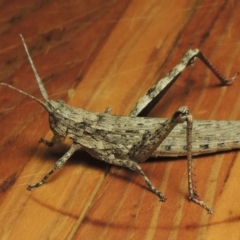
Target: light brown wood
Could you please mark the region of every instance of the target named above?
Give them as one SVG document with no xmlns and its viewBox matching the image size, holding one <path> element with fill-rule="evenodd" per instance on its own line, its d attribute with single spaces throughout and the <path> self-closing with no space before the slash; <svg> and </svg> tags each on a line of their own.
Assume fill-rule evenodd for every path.
<svg viewBox="0 0 240 240">
<path fill-rule="evenodd" d="M 239 181 L 240 157 L 238 151 L 204 156 L 196 158 L 195 170 L 199 196 L 215 209 L 214 215 L 209 215 L 201 208 L 187 200 L 186 158 L 167 158 L 152 159 L 140 165 L 151 180 L 167 196 L 167 201 L 163 204 L 147 189 L 140 175 L 128 170 L 108 165 L 92 158 L 84 152 L 78 151 L 62 169 L 49 179 L 47 184 L 31 192 L 26 190 L 27 185 L 41 179 L 54 163 L 68 149 L 65 144 L 49 149 L 38 143 L 39 138 L 45 136 L 51 137 L 46 112 L 33 101 L 9 89 L 0 87 L 0 126 L 1 130 L 0 149 L 0 201 L 0 239 L 174 239 L 240 239 L 240 204 Z M 240 23 L 240 1 L 191 1 L 177 0 L 161 1 L 157 0 L 145 1 L 141 0 L 49 1 L 14 1 L 0 2 L 0 81 L 8 83 L 40 98 L 40 94 L 25 53 L 19 37 L 20 33 L 24 36 L 37 69 L 51 98 L 64 100 L 70 105 L 94 111 L 102 112 L 108 107 L 112 108 L 113 114 L 128 115 L 136 102 L 156 81 L 159 76 L 163 76 L 177 64 L 186 50 L 190 48 L 199 48 L 225 76 L 232 76 L 236 71 L 240 71 L 239 57 Z M 155 117 L 169 117 L 179 106 L 188 105 L 195 119 L 240 120 L 240 80 L 229 87 L 220 87 L 215 77 L 197 60 L 195 66 L 187 70 L 148 116 Z"/>
</svg>

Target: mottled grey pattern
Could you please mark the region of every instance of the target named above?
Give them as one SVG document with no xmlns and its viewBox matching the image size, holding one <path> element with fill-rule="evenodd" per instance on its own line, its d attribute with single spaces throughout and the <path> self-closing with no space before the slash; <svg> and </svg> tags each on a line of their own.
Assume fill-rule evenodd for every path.
<svg viewBox="0 0 240 240">
<path fill-rule="evenodd" d="M 161 201 L 165 201 L 165 198 L 161 192 L 157 190 L 142 170 L 138 163 L 145 161 L 150 157 L 167 156 L 187 156 L 188 162 L 188 177 L 189 199 L 200 205 L 208 211 L 208 213 L 213 213 L 213 210 L 200 200 L 196 192 L 192 177 L 192 155 L 204 154 L 208 153 L 240 148 L 240 121 L 193 121 L 187 107 L 181 107 L 173 114 L 172 118 L 168 119 L 137 117 L 143 110 L 152 108 L 151 104 L 164 94 L 169 87 L 186 67 L 193 62 L 195 57 L 199 57 L 213 72 L 223 84 L 228 84 L 236 78 L 236 75 L 229 81 L 220 75 L 202 54 L 199 50 L 190 50 L 186 53 L 181 61 L 170 73 L 154 86 L 140 99 L 131 113 L 130 117 L 116 116 L 111 115 L 111 109 L 107 108 L 104 113 L 95 113 L 81 109 L 68 106 L 62 100 L 58 101 L 49 100 L 48 95 L 39 76 L 38 75 L 23 38 L 21 37 L 32 68 L 45 102 L 42 101 L 29 94 L 4 83 L 0 83 L 0 85 L 7 86 L 33 99 L 43 106 L 49 114 L 50 127 L 54 135 L 51 141 L 41 138 L 40 141 L 51 147 L 56 143 L 64 140 L 67 135 L 72 139 L 73 143 L 69 150 L 56 162 L 53 168 L 46 174 L 42 180 L 37 183 L 28 186 L 28 190 L 43 185 L 52 174 L 64 165 L 64 164 L 78 148 L 84 148 L 89 154 L 98 159 L 108 163 L 128 168 L 140 173 L 151 190 L 154 193 L 159 197 Z"/>
</svg>

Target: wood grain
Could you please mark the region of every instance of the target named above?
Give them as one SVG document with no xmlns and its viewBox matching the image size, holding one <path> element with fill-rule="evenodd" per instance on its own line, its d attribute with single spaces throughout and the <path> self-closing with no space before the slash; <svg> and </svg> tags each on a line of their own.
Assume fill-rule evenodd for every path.
<svg viewBox="0 0 240 240">
<path fill-rule="evenodd" d="M 167 196 L 167 202 L 161 203 L 147 188 L 139 175 L 125 169 L 107 165 L 80 151 L 75 154 L 64 167 L 53 176 L 46 185 L 31 192 L 26 191 L 27 184 L 38 181 L 67 149 L 68 145 L 62 145 L 49 149 L 38 143 L 39 138 L 44 136 L 51 137 L 46 112 L 33 101 L 7 88 L 0 87 L 0 190 L 0 239 L 172 239 L 240 239 L 240 204 L 239 181 L 240 158 L 238 151 L 198 157 L 195 166 L 196 178 L 199 195 L 216 210 L 212 217 L 198 206 L 188 201 L 187 196 L 186 158 L 166 158 L 152 159 L 140 165 L 151 180 Z M 108 107 L 112 108 L 115 115 L 127 115 L 140 97 L 155 83 L 159 76 L 163 76 L 177 64 L 186 50 L 190 48 L 200 48 L 224 75 L 231 76 L 239 70 L 240 40 L 240 2 L 221 0 L 210 2 L 206 0 L 198 1 L 175 0 L 163 1 L 154 0 L 146 1 L 140 0 L 46 1 L 0 1 L 0 81 L 11 84 L 37 97 L 41 97 L 19 37 L 20 33 L 24 36 L 37 69 L 51 98 L 64 100 L 70 105 L 94 111 L 102 112 Z M 229 87 L 220 87 L 215 77 L 197 60 L 194 66 L 186 71 L 148 116 L 155 117 L 169 117 L 179 106 L 188 105 L 195 119 L 239 120 L 240 94 L 240 80 Z"/>
</svg>

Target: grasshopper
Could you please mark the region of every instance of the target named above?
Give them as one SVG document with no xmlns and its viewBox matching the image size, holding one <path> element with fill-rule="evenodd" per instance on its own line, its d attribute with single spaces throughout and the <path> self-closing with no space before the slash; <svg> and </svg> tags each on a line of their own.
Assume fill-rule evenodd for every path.
<svg viewBox="0 0 240 240">
<path fill-rule="evenodd" d="M 29 190 L 43 185 L 54 172 L 62 167 L 76 150 L 82 148 L 89 153 L 93 157 L 111 164 L 128 168 L 141 174 L 151 191 L 159 197 L 160 201 L 165 201 L 166 199 L 162 193 L 154 186 L 143 171 L 138 163 L 146 161 L 149 157 L 168 156 L 187 156 L 188 164 L 188 181 L 189 199 L 203 207 L 209 214 L 213 213 L 213 210 L 200 199 L 196 191 L 193 183 L 192 164 L 192 155 L 197 155 L 240 148 L 240 136 L 237 134 L 233 134 L 233 130 L 240 128 L 240 121 L 194 121 L 192 116 L 186 106 L 181 107 L 174 113 L 170 119 L 152 118 L 145 117 L 177 79 L 181 73 L 187 66 L 192 64 L 197 57 L 213 72 L 223 85 L 230 85 L 236 78 L 238 74 L 235 74 L 233 78 L 228 80 L 220 74 L 198 49 L 192 50 L 188 50 L 180 62 L 167 76 L 162 79 L 145 94 L 137 103 L 131 112 L 129 116 L 115 116 L 111 114 L 111 109 L 107 108 L 104 113 L 95 113 L 82 109 L 69 106 L 61 100 L 55 101 L 49 99 L 41 79 L 38 74 L 30 55 L 26 44 L 24 38 L 20 35 L 24 47 L 29 61 L 43 98 L 44 102 L 25 92 L 5 83 L 0 83 L 0 85 L 9 87 L 29 97 L 39 103 L 49 114 L 50 127 L 53 133 L 53 137 L 50 141 L 43 138 L 39 141 L 51 147 L 56 143 L 62 141 L 68 136 L 72 140 L 72 144 L 69 150 L 56 162 L 51 170 L 44 176 L 42 180 L 34 184 L 30 184 L 27 188 Z"/>
</svg>

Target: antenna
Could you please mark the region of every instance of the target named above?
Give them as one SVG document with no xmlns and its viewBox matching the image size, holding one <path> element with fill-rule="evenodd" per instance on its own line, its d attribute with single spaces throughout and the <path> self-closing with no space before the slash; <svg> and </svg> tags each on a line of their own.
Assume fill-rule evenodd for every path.
<svg viewBox="0 0 240 240">
<path fill-rule="evenodd" d="M 45 89 L 41 79 L 37 72 L 37 71 L 32 60 L 30 55 L 26 44 L 24 39 L 22 35 L 20 34 L 21 39 L 28 57 L 28 59 L 30 63 L 31 67 L 33 71 L 38 84 L 40 90 L 44 99 L 47 101 L 48 101 L 48 95 Z"/>
<path fill-rule="evenodd" d="M 5 83 L 0 83 L 0 85 L 9 87 L 10 88 L 17 91 L 18 92 L 27 96 L 32 99 L 36 101 L 40 104 L 45 108 L 46 108 L 45 103 L 33 96 L 25 92 L 10 85 Z"/>
</svg>

